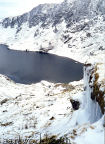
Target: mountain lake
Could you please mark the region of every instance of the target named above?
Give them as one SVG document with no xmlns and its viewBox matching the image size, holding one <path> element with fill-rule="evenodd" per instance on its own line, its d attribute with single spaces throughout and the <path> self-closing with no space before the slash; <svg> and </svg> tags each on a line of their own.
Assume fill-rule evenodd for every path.
<svg viewBox="0 0 105 144">
<path fill-rule="evenodd" d="M 8 77 L 17 83 L 28 84 L 35 83 L 39 82 L 43 80 L 56 83 L 69 83 L 69 82 L 81 80 L 83 77 L 83 64 L 76 61 L 72 59 L 64 57 L 59 56 L 52 54 L 37 52 L 18 51 L 16 50 L 9 50 L 7 46 L 3 45 L 0 45 L 0 74 L 6 75 Z"/>
</svg>

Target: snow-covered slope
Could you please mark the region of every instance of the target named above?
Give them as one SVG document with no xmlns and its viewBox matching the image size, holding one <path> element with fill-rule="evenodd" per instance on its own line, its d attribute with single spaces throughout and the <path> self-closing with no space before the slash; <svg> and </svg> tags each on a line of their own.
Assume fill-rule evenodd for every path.
<svg viewBox="0 0 105 144">
<path fill-rule="evenodd" d="M 43 81 L 40 83 L 29 85 L 16 84 L 8 79 L 8 78 L 1 75 L 0 78 L 0 132 L 1 144 L 4 139 L 18 139 L 19 137 L 22 139 L 39 139 L 40 138 L 38 134 L 41 133 L 42 138 L 47 134 L 48 136 L 55 135 L 58 137 L 66 135 L 72 144 L 75 142 L 77 144 L 100 144 L 104 144 L 104 131 L 103 127 L 104 123 L 104 117 L 103 117 L 99 106 L 97 102 L 91 99 L 91 88 L 89 88 L 89 80 L 90 76 L 88 72 L 89 68 L 87 68 L 85 72 L 84 78 L 85 84 L 85 92 L 83 89 L 83 81 L 75 82 L 68 84 L 55 84 Z M 69 101 L 72 101 L 79 102 L 79 109 L 75 110 L 75 105 Z"/>
<path fill-rule="evenodd" d="M 0 23 L 0 43 L 9 45 L 10 49 L 41 51 L 52 53 L 59 55 L 68 57 L 84 63 L 91 63 L 85 65 L 84 72 L 84 81 L 76 82 L 71 83 L 67 85 L 65 84 L 55 84 L 42 81 L 41 83 L 29 85 L 16 84 L 5 77 L 1 75 L 0 78 L 0 138 L 18 138 L 19 136 L 24 139 L 25 138 L 32 138 L 39 139 L 39 136 L 35 133 L 40 132 L 44 137 L 44 134 L 62 136 L 66 135 L 70 140 L 72 144 L 76 143 L 77 144 L 104 144 L 104 134 L 103 125 L 104 120 L 103 115 L 103 99 L 105 95 L 105 44 L 105 0 L 66 0 L 60 4 L 50 4 L 40 5 L 28 13 L 22 15 L 17 17 L 3 19 Z M 73 104 L 73 101 L 79 103 L 79 109 L 75 110 L 72 108 Z"/>
</svg>

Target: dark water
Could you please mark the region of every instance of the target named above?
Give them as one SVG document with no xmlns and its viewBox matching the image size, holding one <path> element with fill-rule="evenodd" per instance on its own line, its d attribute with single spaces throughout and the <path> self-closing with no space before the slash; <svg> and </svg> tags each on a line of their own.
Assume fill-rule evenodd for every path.
<svg viewBox="0 0 105 144">
<path fill-rule="evenodd" d="M 12 79 L 13 80 L 18 83 L 24 83 L 24 84 L 40 82 L 42 80 L 46 80 L 52 82 L 68 83 L 72 81 L 76 81 L 81 79 L 83 76 L 83 64 L 77 62 L 71 59 L 54 55 L 52 54 L 47 54 L 36 52 L 23 52 L 19 51 L 9 50 L 4 46 L 1 46 L 0 44 L 0 73 L 5 75 Z"/>
</svg>

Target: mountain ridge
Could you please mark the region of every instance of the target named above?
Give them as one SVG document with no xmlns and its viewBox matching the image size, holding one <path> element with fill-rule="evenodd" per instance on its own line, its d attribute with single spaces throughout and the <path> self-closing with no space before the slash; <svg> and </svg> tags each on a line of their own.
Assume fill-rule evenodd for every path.
<svg viewBox="0 0 105 144">
<path fill-rule="evenodd" d="M 91 0 L 84 1 L 80 0 L 79 1 L 75 0 L 72 3 L 68 0 L 66 0 L 60 4 L 41 4 L 34 8 L 29 12 L 19 16 L 10 18 L 9 17 L 4 19 L 2 22 L 3 27 L 7 28 L 9 26 L 13 27 L 17 24 L 19 27 L 24 23 L 28 21 L 29 25 L 29 27 L 35 26 L 41 22 L 42 22 L 43 27 L 47 20 L 49 24 L 50 23 L 52 22 L 52 25 L 55 25 L 62 21 L 63 18 L 66 22 L 78 21 L 84 18 L 90 17 L 91 18 L 96 15 L 101 14 L 101 15 L 105 14 L 105 2 L 102 0 L 97 0 L 96 2 Z"/>
</svg>

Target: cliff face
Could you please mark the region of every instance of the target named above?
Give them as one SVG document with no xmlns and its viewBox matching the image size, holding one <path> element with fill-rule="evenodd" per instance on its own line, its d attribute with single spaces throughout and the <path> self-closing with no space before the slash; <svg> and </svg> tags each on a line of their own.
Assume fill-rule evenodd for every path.
<svg viewBox="0 0 105 144">
<path fill-rule="evenodd" d="M 102 81 L 99 81 L 100 73 L 98 73 L 98 67 L 101 65 L 102 68 L 102 64 L 96 64 L 94 65 L 90 64 L 86 64 L 84 68 L 84 81 L 85 85 L 86 99 L 86 106 L 89 113 L 89 117 L 91 118 L 89 118 L 92 123 L 95 122 L 101 118 L 102 114 L 104 114 L 104 99 L 105 95 L 104 82 L 103 84 L 104 80 L 104 77 L 100 80 Z M 104 74 L 102 75 L 104 76 Z"/>
<path fill-rule="evenodd" d="M 94 69 L 91 73 L 90 80 L 89 82 L 94 84 L 92 86 L 90 83 L 90 88 L 92 88 L 91 97 L 91 98 L 94 102 L 95 99 L 96 103 L 97 101 L 101 109 L 102 114 L 104 114 L 104 105 L 105 107 L 104 103 L 105 91 L 105 89 L 101 90 L 101 87 L 104 85 L 102 83 L 98 83 L 99 75 L 97 71 L 97 66 L 96 65 Z"/>
</svg>

